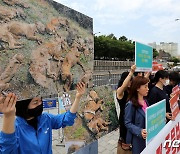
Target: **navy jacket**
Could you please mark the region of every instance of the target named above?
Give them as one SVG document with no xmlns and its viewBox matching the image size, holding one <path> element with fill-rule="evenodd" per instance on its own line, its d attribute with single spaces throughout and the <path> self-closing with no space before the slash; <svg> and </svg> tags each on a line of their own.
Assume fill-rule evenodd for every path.
<svg viewBox="0 0 180 154">
<path fill-rule="evenodd" d="M 125 111 L 125 115 L 124 119 L 125 125 L 127 129 L 127 133 L 126 140 L 127 143 L 132 144 L 132 150 L 133 154 L 140 154 L 143 150 L 145 147 L 145 141 L 142 137 L 141 132 L 142 129 L 145 129 L 145 113 L 141 107 L 137 108 L 136 109 L 130 100 L 126 105 Z M 146 102 L 147 104 L 147 101 Z M 148 107 L 148 104 L 147 105 Z"/>
</svg>

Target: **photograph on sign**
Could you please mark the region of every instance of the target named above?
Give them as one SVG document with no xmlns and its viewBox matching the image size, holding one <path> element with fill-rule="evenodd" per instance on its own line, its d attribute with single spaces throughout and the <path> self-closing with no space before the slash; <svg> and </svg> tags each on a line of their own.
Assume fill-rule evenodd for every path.
<svg viewBox="0 0 180 154">
<path fill-rule="evenodd" d="M 118 127 L 118 120 L 113 96 L 113 92 L 110 86 L 99 86 L 99 87 L 95 87 L 92 89 L 88 90 L 82 99 L 77 116 L 77 117 L 73 126 L 64 128 L 64 133 L 66 141 L 77 140 L 84 140 L 86 144 L 86 145 L 91 143 L 101 137 L 109 133 Z M 70 98 L 71 102 L 75 97 L 75 92 L 73 91 L 69 91 L 71 92 L 68 92 L 71 97 Z M 62 96 L 62 94 L 59 95 Z"/>
<path fill-rule="evenodd" d="M 0 39 L 0 55 L 1 59 L 0 62 L 0 91 L 14 92 L 18 96 L 18 100 L 22 100 L 39 96 L 47 96 L 55 94 L 61 91 L 67 91 L 75 89 L 77 82 L 82 81 L 89 85 L 92 77 L 94 50 L 93 25 L 93 20 L 89 17 L 52 0 L 39 0 L 7 1 L 0 1 L 1 20 Z"/>
</svg>

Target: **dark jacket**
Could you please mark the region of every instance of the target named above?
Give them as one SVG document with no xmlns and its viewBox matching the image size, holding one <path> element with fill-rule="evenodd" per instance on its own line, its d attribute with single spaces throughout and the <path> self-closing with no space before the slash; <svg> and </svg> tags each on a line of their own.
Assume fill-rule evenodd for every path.
<svg viewBox="0 0 180 154">
<path fill-rule="evenodd" d="M 124 119 L 125 121 L 125 125 L 127 129 L 127 133 L 126 140 L 127 143 L 132 144 L 132 150 L 133 154 L 140 154 L 143 150 L 145 147 L 145 141 L 142 137 L 141 132 L 142 129 L 145 129 L 145 113 L 141 107 L 137 108 L 133 105 L 131 101 L 129 101 L 126 106 L 125 111 L 125 115 Z M 147 101 L 146 102 L 147 104 Z M 148 107 L 148 104 L 147 105 Z"/>
</svg>

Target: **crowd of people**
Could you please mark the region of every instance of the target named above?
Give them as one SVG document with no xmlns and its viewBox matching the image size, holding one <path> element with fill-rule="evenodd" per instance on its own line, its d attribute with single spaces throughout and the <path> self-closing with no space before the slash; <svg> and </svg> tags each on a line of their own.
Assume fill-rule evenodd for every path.
<svg viewBox="0 0 180 154">
<path fill-rule="evenodd" d="M 172 116 L 169 101 L 172 96 L 172 91 L 173 87 L 174 87 L 180 83 L 180 76 L 179 72 L 168 72 L 164 70 L 158 70 L 155 74 L 139 72 L 135 72 L 136 66 L 132 65 L 129 72 L 123 72 L 119 81 L 118 86 L 116 93 L 117 100 L 119 104 L 120 108 L 119 123 L 119 130 L 120 134 L 118 143 L 121 148 L 126 151 L 131 150 L 133 154 L 140 154 L 146 146 L 145 141 L 148 134 L 145 128 L 145 115 L 147 107 L 156 103 L 164 99 L 166 100 L 166 124 L 170 120 L 172 120 Z"/>
</svg>

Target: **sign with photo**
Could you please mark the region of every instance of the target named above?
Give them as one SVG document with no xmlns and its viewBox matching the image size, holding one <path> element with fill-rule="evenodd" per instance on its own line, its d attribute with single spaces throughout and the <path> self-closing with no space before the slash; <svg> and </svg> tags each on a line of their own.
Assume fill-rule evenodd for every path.
<svg viewBox="0 0 180 154">
<path fill-rule="evenodd" d="M 0 91 L 10 91 L 14 93 L 18 96 L 18 100 L 23 100 L 39 96 L 48 96 L 56 94 L 61 91 L 67 92 L 73 90 L 78 81 L 84 81 L 88 83 L 92 77 L 91 75 L 93 71 L 94 44 L 93 27 L 93 22 L 92 18 L 65 6 L 52 0 L 16 0 L 12 2 L 7 0 L 1 0 L 0 3 L 1 16 L 0 49 Z"/>
<path fill-rule="evenodd" d="M 77 117 L 73 126 L 64 128 L 64 133 L 66 140 L 66 141 L 79 140 L 83 140 L 86 144 L 87 145 L 89 145 L 99 138 L 109 133 L 118 127 L 118 121 L 115 104 L 114 102 L 113 91 L 110 86 L 99 86 L 86 91 L 86 93 L 81 99 L 81 101 L 79 105 L 79 109 L 77 113 Z M 67 93 L 71 96 L 64 95 L 65 100 L 64 104 L 69 104 L 69 102 L 68 97 L 73 102 L 76 94 L 76 91 L 71 91 Z M 84 152 L 90 150 L 92 150 L 90 146 L 86 147 L 86 146 L 81 150 L 78 150 L 78 152 L 82 151 Z M 62 102 L 63 98 L 60 97 Z M 63 97 L 63 94 L 59 95 Z"/>
</svg>

